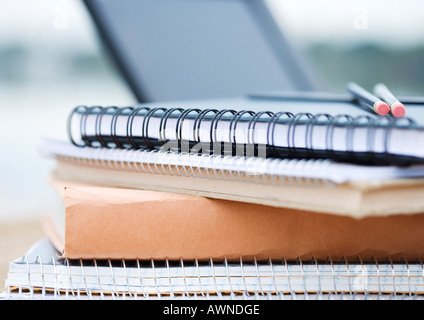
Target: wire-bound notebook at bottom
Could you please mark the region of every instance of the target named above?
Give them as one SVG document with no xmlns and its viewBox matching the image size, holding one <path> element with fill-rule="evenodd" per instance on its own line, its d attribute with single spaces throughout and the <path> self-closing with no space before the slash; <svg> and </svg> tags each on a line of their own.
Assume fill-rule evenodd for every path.
<svg viewBox="0 0 424 320">
<path fill-rule="evenodd" d="M 424 267 L 421 261 L 406 261 L 394 262 L 390 260 L 384 261 L 362 261 L 360 257 L 354 262 L 328 260 L 323 262 L 298 260 L 294 261 L 278 260 L 230 262 L 226 260 L 215 261 L 133 260 L 71 260 L 58 258 L 57 253 L 48 240 L 41 240 L 34 245 L 27 254 L 11 263 L 6 283 L 5 297 L 33 298 L 38 296 L 73 297 L 126 297 L 152 298 L 205 297 L 214 299 L 218 297 L 245 298 L 282 298 L 295 295 L 378 295 L 402 296 L 421 298 L 424 293 Z"/>
</svg>

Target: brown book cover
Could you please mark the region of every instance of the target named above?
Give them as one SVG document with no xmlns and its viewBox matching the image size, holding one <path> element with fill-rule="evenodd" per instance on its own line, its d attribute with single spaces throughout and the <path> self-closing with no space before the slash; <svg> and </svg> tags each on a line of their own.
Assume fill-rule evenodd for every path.
<svg viewBox="0 0 424 320">
<path fill-rule="evenodd" d="M 325 260 L 329 257 L 334 260 L 343 259 L 353 260 L 359 256 L 363 259 L 416 259 L 424 256 L 424 234 L 422 230 L 424 223 L 424 214 L 393 215 L 382 217 L 368 217 L 360 219 L 345 216 L 266 206 L 234 201 L 211 199 L 205 197 L 162 192 L 86 185 L 55 180 L 53 184 L 63 198 L 65 206 L 65 239 L 59 237 L 60 232 L 47 224 L 48 232 L 63 255 L 68 258 L 96 259 L 217 259 L 225 257 L 230 260 L 249 259 L 297 259 L 295 258 Z"/>
</svg>

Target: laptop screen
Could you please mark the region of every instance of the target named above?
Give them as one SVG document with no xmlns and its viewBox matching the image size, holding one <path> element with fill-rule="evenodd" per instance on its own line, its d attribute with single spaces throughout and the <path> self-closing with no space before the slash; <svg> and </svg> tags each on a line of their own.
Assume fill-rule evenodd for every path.
<svg viewBox="0 0 424 320">
<path fill-rule="evenodd" d="M 238 96 L 260 91 L 291 90 L 309 90 L 314 88 L 307 71 L 299 57 L 280 31 L 263 1 L 227 0 L 128 0 L 124 2 L 117 0 L 84 0 L 107 47 L 112 54 L 137 98 L 141 102 L 197 99 Z"/>
</svg>

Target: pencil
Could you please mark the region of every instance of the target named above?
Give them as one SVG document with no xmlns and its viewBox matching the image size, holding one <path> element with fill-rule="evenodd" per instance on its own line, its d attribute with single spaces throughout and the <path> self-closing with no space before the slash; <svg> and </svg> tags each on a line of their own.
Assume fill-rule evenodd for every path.
<svg viewBox="0 0 424 320">
<path fill-rule="evenodd" d="M 360 101 L 364 105 L 379 115 L 383 116 L 387 115 L 390 111 L 389 105 L 364 89 L 355 83 L 351 82 L 347 86 L 347 90 L 354 96 L 356 100 Z"/>
<path fill-rule="evenodd" d="M 397 118 L 400 118 L 404 116 L 406 112 L 405 106 L 401 103 L 399 101 L 390 91 L 387 87 L 387 86 L 381 83 L 380 83 L 376 85 L 375 84 L 374 91 L 375 94 L 389 105 L 392 115 Z"/>
</svg>

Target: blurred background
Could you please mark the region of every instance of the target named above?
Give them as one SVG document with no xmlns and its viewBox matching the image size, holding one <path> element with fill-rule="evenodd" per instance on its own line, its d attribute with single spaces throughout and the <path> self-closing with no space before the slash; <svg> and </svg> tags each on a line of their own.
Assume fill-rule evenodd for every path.
<svg viewBox="0 0 424 320">
<path fill-rule="evenodd" d="M 424 95 L 424 20 L 421 13 L 424 13 L 424 2 L 419 0 L 410 0 L 406 1 L 394 0 L 389 1 L 379 0 L 322 0 L 318 1 L 308 0 L 267 0 L 280 26 L 291 39 L 294 44 L 299 46 L 330 90 L 339 91 L 345 91 L 345 86 L 348 81 L 354 81 L 371 90 L 375 83 L 380 81 L 386 83 L 396 94 L 415 95 Z"/>
<path fill-rule="evenodd" d="M 91 20 L 82 3 L 77 0 L 43 0 L 39 1 L 21 0 L 0 0 L 0 149 L 2 155 L 0 159 L 0 223 L 38 217 L 51 208 L 50 189 L 45 182 L 51 165 L 48 160 L 40 156 L 37 147 L 41 137 L 54 137 L 66 139 L 65 129 L 67 113 L 75 106 L 81 104 L 114 104 L 118 105 L 134 103 L 134 98 L 103 52 L 96 35 Z"/>
<path fill-rule="evenodd" d="M 30 223 L 38 220 L 50 210 L 56 210 L 57 198 L 46 182 L 53 163 L 41 156 L 37 149 L 37 145 L 42 137 L 66 139 L 65 122 L 70 109 L 79 104 L 94 105 L 131 105 L 137 101 L 113 65 L 101 45 L 90 17 L 83 4 L 77 0 L 0 0 L 0 225 L 0 256 L 6 260 L 17 257 L 24 252 L 15 253 L 10 247 L 20 240 L 12 237 L 19 230 L 24 230 L 27 235 L 39 236 L 39 229 L 34 229 Z M 418 0 L 399 1 L 366 0 L 267 0 L 279 25 L 295 46 L 299 48 L 330 91 L 344 91 L 346 82 L 353 80 L 369 88 L 376 82 L 384 81 L 395 93 L 403 94 L 424 95 L 424 1 Z"/>
</svg>

